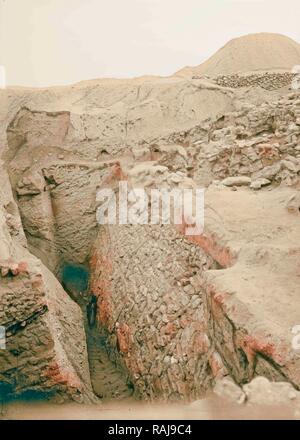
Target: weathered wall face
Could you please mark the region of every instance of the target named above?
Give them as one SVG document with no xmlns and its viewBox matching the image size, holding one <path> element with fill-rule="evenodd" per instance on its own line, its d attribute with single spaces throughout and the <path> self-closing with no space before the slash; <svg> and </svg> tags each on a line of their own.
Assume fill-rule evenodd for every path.
<svg viewBox="0 0 300 440">
<path fill-rule="evenodd" d="M 229 248 L 230 252 L 235 254 L 234 262 L 226 270 L 208 271 L 204 274 L 205 282 L 207 319 L 209 324 L 209 335 L 215 342 L 216 348 L 233 378 L 239 383 L 247 382 L 257 375 L 263 375 L 272 380 L 287 380 L 299 388 L 299 352 L 292 344 L 293 337 L 292 329 L 299 320 L 298 290 L 299 258 L 300 254 L 298 245 L 299 227 L 299 191 L 283 186 L 272 190 L 250 191 L 246 188 L 233 191 L 229 188 L 221 191 L 216 184 L 207 190 L 207 197 L 210 206 L 207 213 L 206 234 L 214 235 L 216 241 Z M 218 213 L 213 213 L 212 206 L 219 206 Z M 235 214 L 233 222 L 231 213 Z"/>
<path fill-rule="evenodd" d="M 127 369 L 137 390 L 143 398 L 180 399 L 195 399 L 214 384 L 216 379 L 229 375 L 240 385 L 262 375 L 273 381 L 288 381 L 296 387 L 300 386 L 299 365 L 299 353 L 293 350 L 291 329 L 299 319 L 297 277 L 299 269 L 299 250 L 297 243 L 300 200 L 296 212 L 283 205 L 295 191 L 288 188 L 280 188 L 272 194 L 250 192 L 246 189 L 235 192 L 215 186 L 207 193 L 207 222 L 203 236 L 184 237 L 184 230 L 178 231 L 173 226 L 107 226 L 100 228 L 91 262 L 92 278 L 91 289 L 98 297 L 99 321 L 106 329 L 112 357 Z M 282 300 L 286 291 L 291 302 Z M 236 213 L 235 222 L 231 220 L 232 210 Z M 211 206 L 220 206 L 217 211 Z"/>
<path fill-rule="evenodd" d="M 62 147 L 67 140 L 68 131 L 70 127 L 70 120 L 68 112 L 47 113 L 43 112 L 34 112 L 22 108 L 8 128 L 8 142 L 9 148 L 6 153 L 6 158 L 9 164 L 10 177 L 17 199 L 30 250 L 42 260 L 54 273 L 58 273 L 61 265 L 66 261 L 77 263 L 85 263 L 89 257 L 91 245 L 96 233 L 95 203 L 97 184 L 102 176 L 107 165 L 102 162 L 95 162 L 91 160 L 83 160 L 75 154 L 65 151 Z"/>
<path fill-rule="evenodd" d="M 11 392 L 18 394 L 25 392 L 40 393 L 48 397 L 58 395 L 64 398 L 68 397 L 78 400 L 84 400 L 88 401 L 93 398 L 89 374 L 85 336 L 80 308 L 66 294 L 57 280 L 39 260 L 28 252 L 24 235 L 20 223 L 17 210 L 12 214 L 7 214 L 7 206 L 12 213 L 14 204 L 9 190 L 0 195 L 0 322 L 6 329 L 6 350 L 0 350 L 0 386 L 6 385 Z M 1 180 L 3 187 L 7 186 L 7 176 L 1 171 Z"/>
<path fill-rule="evenodd" d="M 6 326 L 7 340 L 6 350 L 0 351 L 0 381 L 12 386 L 13 393 L 20 394 L 25 391 L 42 392 L 49 396 L 53 396 L 57 393 L 77 399 L 93 395 L 89 383 L 89 373 L 86 355 L 85 337 L 80 309 L 71 301 L 51 274 L 33 269 L 25 256 L 25 261 L 21 261 L 15 275 L 11 275 L 11 270 L 5 277 L 1 276 L 1 284 L 0 288 L 2 312 L 0 317 L 2 325 Z M 1 262 L 2 271 L 10 265 L 4 266 Z M 69 319 L 68 313 L 72 314 Z"/>
<path fill-rule="evenodd" d="M 45 144 L 50 146 L 53 145 L 61 146 L 65 140 L 70 126 L 70 112 L 38 112 L 32 111 L 25 107 L 22 107 L 8 126 L 7 131 L 7 140 L 9 145 L 9 149 L 7 152 L 7 160 L 13 158 L 24 145 L 29 145 L 32 147 L 38 147 Z"/>
<path fill-rule="evenodd" d="M 209 388 L 213 375 L 219 373 L 213 364 L 216 356 L 213 345 L 207 335 L 207 323 L 205 319 L 203 307 L 203 290 L 201 284 L 201 275 L 204 269 L 213 267 L 212 259 L 204 254 L 199 248 L 190 244 L 174 227 L 165 225 L 149 226 L 112 226 L 100 228 L 99 234 L 91 260 L 92 276 L 91 289 L 98 297 L 100 323 L 107 328 L 114 356 L 126 366 L 130 373 L 137 390 L 143 398 L 192 399 L 200 396 Z"/>
<path fill-rule="evenodd" d="M 3 115 L 3 129 L 1 135 L 1 149 L 6 150 L 6 156 L 9 160 L 22 145 L 59 146 L 66 152 L 76 153 L 83 159 L 104 160 L 109 156 L 115 157 L 128 153 L 131 147 L 151 142 L 157 136 L 170 135 L 178 129 L 185 130 L 194 126 L 196 122 L 215 115 L 221 111 L 225 112 L 234 110 L 236 96 L 229 90 L 223 89 L 215 84 L 204 85 L 181 78 L 163 78 L 149 77 L 132 80 L 108 80 L 90 81 L 66 87 L 37 90 L 26 89 L 16 90 L 12 89 L 0 96 L 1 102 L 5 103 L 5 111 Z M 6 128 L 9 129 L 9 142 L 13 146 L 7 150 Z M 26 127 L 30 127 L 30 135 L 26 131 Z"/>
<path fill-rule="evenodd" d="M 25 176 L 19 180 L 16 191 L 18 196 L 21 215 L 31 249 L 34 253 L 39 255 L 52 271 L 57 272 L 59 266 L 65 261 L 77 263 L 85 263 L 89 257 L 91 245 L 96 233 L 96 225 L 95 205 L 97 181 L 103 173 L 100 168 L 94 167 L 91 163 L 91 169 L 85 164 L 75 163 L 59 163 L 43 168 L 43 164 L 39 164 L 40 168 L 38 172 L 41 180 L 41 185 L 36 192 L 31 192 Z M 32 169 L 26 174 L 32 177 Z"/>
<path fill-rule="evenodd" d="M 98 321 L 106 329 L 112 357 L 128 371 L 137 393 L 145 399 L 190 400 L 201 396 L 209 388 L 216 377 L 220 377 L 226 373 L 221 359 L 207 333 L 208 328 L 203 306 L 203 271 L 217 267 L 211 256 L 207 255 L 199 246 L 186 238 L 180 229 L 172 225 L 105 225 L 99 227 L 97 240 L 95 241 L 90 263 L 91 273 L 91 290 L 98 298 Z M 129 189 L 146 183 L 147 188 L 175 188 L 178 184 L 186 188 L 194 185 L 189 178 L 169 172 L 167 167 L 155 165 L 151 163 L 140 163 L 130 169 L 127 177 L 122 171 L 108 175 L 100 184 L 100 188 L 108 186 L 113 189 L 118 200 L 118 181 L 126 179 Z"/>
<path fill-rule="evenodd" d="M 255 376 L 263 376 L 268 378 L 273 381 L 283 381 L 287 380 L 285 373 L 285 362 L 281 362 L 279 353 L 286 351 L 278 344 L 269 342 L 267 332 L 260 335 L 255 335 L 248 331 L 246 325 L 238 326 L 239 318 L 232 319 L 232 311 L 226 307 L 226 298 L 227 294 L 221 291 L 213 284 L 206 281 L 204 298 L 205 308 L 205 316 L 208 323 L 208 334 L 210 339 L 214 341 L 216 350 L 223 361 L 227 372 L 238 384 L 242 384 L 250 382 Z M 241 304 L 235 315 L 242 316 L 242 312 L 247 313 L 247 310 Z M 297 386 L 298 379 L 292 373 L 290 380 Z"/>
</svg>

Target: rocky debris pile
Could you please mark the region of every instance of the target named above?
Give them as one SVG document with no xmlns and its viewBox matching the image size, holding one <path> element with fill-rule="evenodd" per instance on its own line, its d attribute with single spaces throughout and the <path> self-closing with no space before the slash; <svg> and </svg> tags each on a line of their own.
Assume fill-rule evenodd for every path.
<svg viewBox="0 0 300 440">
<path fill-rule="evenodd" d="M 281 409 L 282 413 L 279 417 L 283 417 L 285 413 L 289 413 L 293 418 L 300 418 L 300 392 L 295 389 L 290 383 L 284 382 L 272 382 L 264 377 L 258 376 L 249 383 L 239 386 L 229 377 L 225 377 L 222 379 L 217 381 L 213 392 L 220 397 L 230 402 L 242 405 L 250 411 L 252 408 L 257 406 L 262 408 L 266 411 L 270 411 L 277 408 Z"/>
<path fill-rule="evenodd" d="M 271 181 L 265 178 L 260 178 L 254 179 L 252 182 L 251 178 L 244 176 L 236 176 L 234 177 L 228 177 L 221 181 L 216 181 L 212 182 L 215 184 L 219 184 L 236 189 L 236 187 L 243 186 L 250 186 L 251 189 L 257 190 L 262 188 L 263 187 L 270 185 Z"/>
<path fill-rule="evenodd" d="M 148 153 L 155 150 L 155 155 L 142 156 L 136 160 L 141 161 L 147 157 L 151 157 L 156 160 L 157 164 L 168 167 L 168 171 L 174 171 L 193 179 L 198 185 L 207 186 L 214 181 L 231 177 L 246 176 L 250 178 L 253 183 L 250 188 L 258 189 L 268 184 L 267 180 L 272 183 L 290 185 L 298 184 L 299 178 L 300 140 L 300 93 L 296 91 L 278 100 L 267 102 L 257 106 L 244 103 L 238 111 L 222 114 L 213 119 L 209 118 L 187 131 L 174 132 L 171 136 L 153 139 L 146 149 Z M 160 145 L 170 145 L 169 151 L 166 147 L 161 148 Z"/>
<path fill-rule="evenodd" d="M 181 171 L 172 172 L 169 167 L 161 164 L 165 160 L 160 160 L 158 161 L 140 162 L 129 169 L 127 174 L 130 179 L 131 185 L 136 187 L 140 186 L 144 188 L 159 188 L 163 187 L 165 189 L 177 188 L 181 189 L 186 188 L 194 188 L 195 184 L 193 180 L 186 175 L 185 168 Z"/>
<path fill-rule="evenodd" d="M 268 72 L 264 73 L 245 75 L 234 74 L 232 75 L 220 75 L 213 79 L 214 82 L 220 86 L 225 87 L 233 88 L 250 87 L 254 87 L 256 86 L 266 90 L 276 90 L 285 87 L 291 87 L 294 80 L 296 79 L 297 75 L 296 73 L 285 72 L 281 73 L 275 73 Z"/>
<path fill-rule="evenodd" d="M 184 147 L 178 143 L 168 143 L 164 144 L 160 142 L 157 145 L 154 141 L 150 146 L 133 147 L 131 151 L 136 162 L 145 161 L 155 161 L 159 160 L 160 165 L 166 166 L 170 171 L 180 171 L 184 170 L 188 165 L 188 153 L 185 147 Z"/>
<path fill-rule="evenodd" d="M 208 123 L 206 135 L 200 131 L 201 136 L 197 141 L 197 136 L 194 131 L 191 135 L 193 139 L 191 143 L 194 150 L 194 166 L 192 171 L 194 179 L 207 185 L 214 180 L 219 179 L 223 180 L 228 177 L 245 176 L 250 177 L 254 183 L 252 187 L 256 188 L 268 183 L 265 179 L 275 183 L 284 183 L 289 186 L 295 184 L 299 181 L 300 161 L 300 93 L 293 93 L 287 98 L 281 99 L 277 102 L 264 104 L 257 107 L 248 106 L 242 111 L 225 115 L 213 122 Z"/>
<path fill-rule="evenodd" d="M 276 221 L 275 234 L 281 240 L 278 246 L 284 253 L 286 238 L 276 230 L 284 231 L 283 223 L 288 231 L 293 230 L 297 219 L 284 217 L 281 211 L 282 202 L 273 197 L 263 198 L 260 203 L 252 192 L 238 194 L 235 200 L 221 188 L 207 194 L 207 205 L 218 207 L 216 212 L 210 208 L 206 212 L 205 235 L 187 238 L 183 236 L 172 227 L 164 225 L 150 226 L 108 226 L 100 230 L 91 262 L 92 274 L 92 292 L 99 297 L 100 312 L 99 321 L 108 330 L 108 339 L 118 363 L 127 368 L 138 391 L 144 398 L 185 399 L 196 398 L 209 388 L 215 379 L 230 373 L 238 383 L 251 379 L 257 373 L 276 380 L 288 377 L 295 382 L 299 381 L 292 356 L 286 353 L 289 341 L 281 340 L 279 354 L 274 348 L 276 344 L 270 336 L 272 329 L 267 328 L 264 333 L 256 334 L 257 325 L 264 327 L 263 318 L 258 324 L 251 312 L 250 297 L 239 301 L 239 295 L 250 290 L 246 282 L 244 289 L 239 289 L 239 275 L 245 281 L 242 256 L 248 262 L 256 259 L 256 254 L 273 253 L 273 249 L 267 250 L 265 240 L 274 234 L 273 217 Z M 168 177 L 168 170 L 152 162 L 140 162 L 127 173 L 131 183 L 136 186 L 136 176 L 142 182 L 147 177 L 157 175 L 156 184 L 163 185 Z M 240 225 L 245 224 L 247 217 L 239 219 L 240 214 L 246 215 L 248 208 L 261 225 L 243 229 L 244 235 L 239 235 Z M 251 179 L 243 176 L 229 179 L 228 184 L 250 184 Z M 229 270 L 217 271 L 221 268 L 234 268 L 237 272 L 232 279 Z M 297 258 L 289 256 L 289 264 L 292 268 Z M 278 254 L 274 252 L 274 263 L 279 269 Z M 259 282 L 268 281 L 264 272 L 259 277 Z M 277 290 L 283 288 L 279 278 L 276 282 Z M 228 213 L 221 212 L 221 206 L 230 208 Z M 182 271 L 183 275 L 179 279 L 172 274 Z M 250 292 L 251 299 L 256 290 L 255 285 Z M 288 189 L 288 199 L 292 204 L 291 193 Z M 233 209 L 235 213 L 235 223 L 231 218 Z M 270 306 L 261 299 L 262 307 Z M 291 284 L 290 295 L 296 289 Z M 256 214 L 257 205 L 263 207 Z M 285 339 L 289 336 L 284 327 Z M 286 253 L 291 245 L 286 243 Z M 236 292 L 233 279 L 237 281 Z M 297 319 L 288 314 L 292 321 Z M 232 342 L 229 348 L 227 338 Z M 228 283 L 223 282 L 228 275 Z M 234 232 L 237 236 L 235 245 Z M 284 262 L 288 259 L 279 257 Z M 193 341 L 190 347 L 188 340 Z M 243 208 L 242 200 L 247 209 Z M 186 382 L 187 374 L 190 379 Z"/>
</svg>

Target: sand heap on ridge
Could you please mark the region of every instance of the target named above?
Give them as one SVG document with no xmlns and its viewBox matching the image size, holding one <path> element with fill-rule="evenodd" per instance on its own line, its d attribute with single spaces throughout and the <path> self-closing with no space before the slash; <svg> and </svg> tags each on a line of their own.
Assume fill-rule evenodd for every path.
<svg viewBox="0 0 300 440">
<path fill-rule="evenodd" d="M 290 38 L 283 35 L 270 33 L 258 33 L 236 38 L 230 41 L 205 62 L 198 66 L 194 67 L 186 67 L 180 70 L 177 74 L 184 75 L 200 75 L 204 74 L 209 76 L 226 75 L 237 73 L 242 73 L 267 70 L 269 71 L 284 70 L 290 71 L 294 66 L 300 64 L 300 45 Z"/>
</svg>

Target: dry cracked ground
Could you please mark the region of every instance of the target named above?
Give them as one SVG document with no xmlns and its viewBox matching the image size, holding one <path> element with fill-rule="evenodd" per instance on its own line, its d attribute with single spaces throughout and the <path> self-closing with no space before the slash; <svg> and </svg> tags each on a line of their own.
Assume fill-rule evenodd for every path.
<svg viewBox="0 0 300 440">
<path fill-rule="evenodd" d="M 0 398 L 45 399 L 56 401 L 74 400 L 83 404 L 118 399 L 196 402 L 212 392 L 243 406 L 276 404 L 285 406 L 295 416 L 300 416 L 300 351 L 293 344 L 295 326 L 300 325 L 300 92 L 297 75 L 291 73 L 293 66 L 300 64 L 300 46 L 284 36 L 260 34 L 231 41 L 207 62 L 195 68 L 186 68 L 169 78 L 147 77 L 129 80 L 95 80 L 66 87 L 42 89 L 8 88 L 0 91 L 0 323 L 6 330 L 6 349 L 0 350 Z M 187 225 L 99 225 L 96 218 L 98 189 L 111 188 L 118 197 L 119 181 L 126 181 L 130 188 L 205 189 L 205 225 L 202 234 L 187 236 Z M 97 298 L 97 324 L 91 330 L 86 322 L 86 304 L 93 293 Z"/>
</svg>

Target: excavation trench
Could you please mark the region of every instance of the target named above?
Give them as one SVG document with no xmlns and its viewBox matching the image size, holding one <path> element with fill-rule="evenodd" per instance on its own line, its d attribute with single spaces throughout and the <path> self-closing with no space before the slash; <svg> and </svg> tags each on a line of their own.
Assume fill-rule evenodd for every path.
<svg viewBox="0 0 300 440">
<path fill-rule="evenodd" d="M 120 165 L 85 160 L 61 147 L 65 141 L 59 138 L 68 125 L 68 115 L 35 114 L 24 108 L 10 127 L 8 138 L 14 157 L 8 166 L 30 252 L 43 262 L 45 267 L 55 274 L 73 301 L 81 307 L 82 316 L 74 305 L 45 272 L 45 283 L 53 287 L 48 303 L 56 302 L 58 306 L 49 311 L 50 319 L 42 327 L 50 330 L 45 345 L 55 347 L 50 363 L 46 358 L 47 389 L 57 389 L 73 398 L 74 389 L 83 389 L 83 394 L 88 395 L 91 381 L 94 393 L 102 399 L 127 398 L 136 393 L 145 400 L 190 401 L 204 396 L 214 385 L 216 379 L 229 374 L 240 384 L 252 379 L 256 365 L 253 360 L 257 349 L 270 351 L 268 344 L 247 335 L 247 329 L 237 332 L 234 322 L 227 317 L 226 292 L 217 282 L 216 270 L 232 266 L 233 258 L 229 249 L 222 246 L 213 234 L 187 237 L 184 224 L 179 228 L 167 224 L 135 225 L 106 225 L 100 228 L 96 220 L 97 202 L 97 189 L 110 187 L 117 193 L 120 181 L 128 178 Z M 20 132 L 26 134 L 32 125 L 36 128 L 42 122 L 36 117 L 47 120 L 45 133 L 49 133 L 49 125 L 55 135 L 54 139 L 47 134 L 41 148 L 39 132 L 25 143 L 20 145 Z M 86 308 L 93 294 L 97 297 L 98 311 L 94 326 L 88 326 Z M 276 369 L 261 361 L 258 370 L 260 374 L 281 378 Z M 213 209 L 207 215 L 213 229 L 223 231 L 223 223 Z M 65 337 L 58 340 L 55 327 L 51 325 L 51 317 Z M 162 168 L 151 167 L 145 171 L 151 175 Z M 87 341 L 89 373 L 85 351 L 84 337 Z M 136 183 L 133 173 L 128 181 L 132 185 Z M 59 364 L 55 375 L 53 370 L 58 357 Z M 87 261 L 91 268 L 76 263 Z M 85 335 L 80 327 L 83 315 Z M 46 387 L 36 379 L 37 386 Z M 60 362 L 61 352 L 65 362 Z M 69 362 L 67 373 L 64 365 Z M 42 298 L 38 291 L 35 296 Z"/>
<path fill-rule="evenodd" d="M 92 295 L 89 287 L 89 269 L 82 265 L 78 265 L 70 263 L 64 263 L 60 273 L 60 281 L 65 290 L 76 303 L 81 307 L 84 323 L 88 353 L 88 357 L 91 381 L 94 393 L 100 398 L 104 400 L 119 399 L 117 400 L 126 399 L 133 395 L 133 388 L 129 382 L 126 374 L 110 356 L 110 346 L 108 342 L 107 334 L 106 330 L 102 328 L 97 319 L 95 320 L 94 325 L 90 325 L 88 321 L 88 305 L 91 300 Z"/>
<path fill-rule="evenodd" d="M 9 151 L 7 158 L 10 181 L 19 210 L 30 253 L 39 259 L 47 269 L 55 275 L 56 280 L 52 280 L 50 275 L 45 272 L 41 278 L 44 283 L 46 300 L 53 306 L 41 324 L 49 333 L 44 339 L 45 348 L 41 349 L 41 356 L 48 357 L 48 346 L 52 347 L 51 360 L 45 360 L 45 369 L 37 372 L 29 387 L 36 388 L 46 388 L 72 398 L 80 394 L 88 400 L 91 394 L 89 372 L 94 394 L 103 399 L 123 399 L 133 395 L 133 387 L 128 380 L 126 366 L 122 367 L 117 345 L 112 346 L 108 341 L 116 336 L 97 316 L 94 326 L 89 326 L 87 318 L 87 306 L 92 296 L 89 268 L 77 262 L 89 261 L 91 248 L 96 239 L 98 232 L 95 213 L 96 185 L 108 174 L 111 167 L 80 159 L 76 155 L 62 151 L 59 145 L 68 131 L 69 113 L 36 113 L 24 108 L 16 116 L 7 132 Z M 30 124 L 39 117 L 46 119 L 40 123 L 45 129 L 45 139 L 27 143 L 25 132 L 35 132 Z M 80 314 L 62 291 L 61 285 L 72 300 L 80 306 L 84 323 L 85 336 L 84 337 Z M 45 300 L 37 291 L 32 307 Z M 88 367 L 85 352 L 85 338 L 88 351 Z M 34 345 L 35 337 L 30 334 L 30 344 Z M 15 345 L 19 344 L 22 335 L 15 339 Z M 44 374 L 47 378 L 47 386 L 43 384 Z M 32 149 L 32 154 L 28 155 L 27 148 Z M 98 296 L 98 308 L 102 300 Z M 46 289 L 51 282 L 51 289 Z M 32 325 L 32 333 L 36 329 Z M 61 286 L 56 284 L 57 279 Z"/>
</svg>

